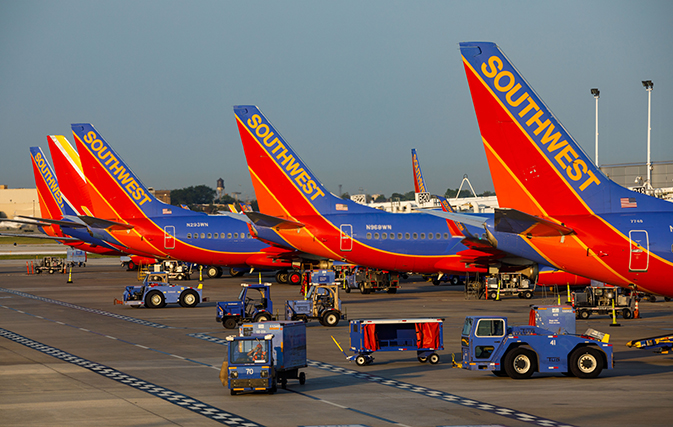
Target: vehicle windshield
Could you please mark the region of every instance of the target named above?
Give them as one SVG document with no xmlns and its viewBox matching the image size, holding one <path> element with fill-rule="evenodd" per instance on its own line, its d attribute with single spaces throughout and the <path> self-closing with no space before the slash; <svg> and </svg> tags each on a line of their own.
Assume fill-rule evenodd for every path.
<svg viewBox="0 0 673 427">
<path fill-rule="evenodd" d="M 241 340 L 230 342 L 230 364 L 239 364 L 252 363 L 256 364 L 261 363 L 269 363 L 269 341 L 263 340 Z"/>
<path fill-rule="evenodd" d="M 246 292 L 247 288 L 243 287 L 241 290 L 241 291 L 239 295 L 238 299 L 242 301 L 244 297 L 244 295 Z"/>
</svg>

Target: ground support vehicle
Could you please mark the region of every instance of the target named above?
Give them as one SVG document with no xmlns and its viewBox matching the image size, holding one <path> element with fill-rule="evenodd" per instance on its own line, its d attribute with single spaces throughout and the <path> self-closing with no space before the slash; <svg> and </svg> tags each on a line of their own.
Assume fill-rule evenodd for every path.
<svg viewBox="0 0 673 427">
<path fill-rule="evenodd" d="M 486 291 L 488 299 L 498 300 L 503 296 L 517 296 L 520 298 L 531 299 L 535 290 L 535 284 L 530 281 L 526 276 L 520 273 L 500 273 L 486 278 Z"/>
<path fill-rule="evenodd" d="M 356 353 L 346 358 L 350 361 L 354 361 L 360 366 L 373 363 L 374 358 L 371 354 L 378 351 L 416 351 L 418 360 L 423 363 L 428 361 L 432 364 L 437 364 L 440 359 L 436 352 L 443 349 L 443 318 L 424 318 L 420 319 L 393 319 L 371 320 L 350 320 L 350 350 Z"/>
<path fill-rule="evenodd" d="M 245 323 L 240 326 L 239 331 L 239 336 L 266 335 L 272 335 L 271 342 L 271 353 L 276 381 L 284 390 L 287 384 L 287 380 L 292 379 L 298 380 L 300 385 L 305 384 L 306 376 L 305 372 L 299 372 L 299 369 L 307 366 L 306 331 L 306 327 L 304 322 L 281 321 L 271 321 L 259 323 Z"/>
<path fill-rule="evenodd" d="M 67 247 L 66 266 L 74 266 L 83 267 L 86 265 L 87 257 L 87 252 L 83 250 L 71 247 Z"/>
<path fill-rule="evenodd" d="M 171 260 L 164 260 L 151 266 L 149 270 L 150 274 L 158 272 L 167 272 L 170 279 L 183 280 L 189 280 L 192 273 L 192 264 L 186 263 L 181 261 Z"/>
<path fill-rule="evenodd" d="M 41 261 L 40 259 L 40 264 L 35 266 L 34 269 L 35 274 L 39 274 L 43 272 L 47 272 L 50 274 L 57 272 L 64 272 L 64 262 L 63 258 L 50 256 L 48 257 L 44 257 Z"/>
<path fill-rule="evenodd" d="M 557 334 L 549 330 L 534 326 L 508 326 L 506 317 L 492 316 L 467 316 L 465 321 L 461 337 L 462 361 L 458 366 L 470 370 L 492 371 L 496 376 L 508 376 L 514 379 L 528 379 L 535 373 L 560 372 L 582 378 L 595 378 L 605 369 L 612 369 L 614 364 L 612 345 L 586 335 L 581 336 Z"/>
<path fill-rule="evenodd" d="M 270 296 L 270 283 L 262 284 L 241 284 L 242 288 L 237 301 L 217 302 L 217 310 L 216 321 L 221 322 L 226 329 L 233 329 L 244 322 L 259 322 L 275 320 L 273 313 L 273 305 Z"/>
<path fill-rule="evenodd" d="M 340 320 L 345 320 L 346 316 L 341 309 L 341 301 L 339 297 L 339 284 L 333 282 L 330 284 L 311 284 L 305 300 L 286 301 L 286 307 L 285 318 L 288 320 L 301 320 L 306 322 L 310 319 L 317 319 L 324 326 L 337 326 Z"/>
<path fill-rule="evenodd" d="M 201 302 L 205 301 L 202 295 L 202 283 L 195 288 L 169 283 L 169 273 L 165 272 L 154 272 L 149 274 L 145 277 L 141 286 L 127 286 L 123 295 L 123 301 L 115 300 L 115 303 L 122 303 L 134 307 L 162 308 L 169 304 L 177 303 L 184 307 L 195 307 Z"/>
<path fill-rule="evenodd" d="M 657 353 L 665 354 L 669 354 L 673 349 L 673 335 L 664 335 L 660 336 L 630 341 L 625 345 L 629 346 L 627 347 L 644 349 L 648 350 L 652 350 Z"/>
<path fill-rule="evenodd" d="M 583 292 L 575 292 L 571 293 L 571 302 L 576 311 L 576 315 L 578 319 L 587 319 L 593 314 L 597 314 L 602 315 L 611 314 L 614 307 L 616 315 L 620 315 L 625 319 L 631 319 L 635 310 L 635 304 L 637 296 L 633 293 L 626 295 L 623 292 L 622 288 L 608 287 L 602 287 L 587 286 Z"/>
<path fill-rule="evenodd" d="M 396 293 L 399 287 L 399 273 L 372 269 L 364 267 L 352 267 L 342 272 L 342 279 L 345 292 L 349 293 L 353 289 L 359 289 L 362 294 L 367 294 L 378 291 L 384 291 L 388 293 Z"/>
</svg>

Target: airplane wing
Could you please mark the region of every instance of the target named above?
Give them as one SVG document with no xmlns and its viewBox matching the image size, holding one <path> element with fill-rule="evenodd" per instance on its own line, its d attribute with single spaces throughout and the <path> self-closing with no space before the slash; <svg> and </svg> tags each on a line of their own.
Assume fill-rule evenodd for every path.
<svg viewBox="0 0 673 427">
<path fill-rule="evenodd" d="M 67 237 L 49 236 L 45 234 L 40 234 L 30 235 L 24 234 L 2 233 L 0 231 L 0 236 L 13 237 L 23 237 L 27 238 L 46 239 L 61 241 L 81 241 L 80 239 L 71 237 Z"/>
<path fill-rule="evenodd" d="M 242 221 L 247 223 L 251 223 L 252 222 L 250 218 L 249 218 L 245 215 L 241 213 L 236 213 L 228 211 L 218 211 L 218 214 L 230 217 L 231 218 Z"/>
<path fill-rule="evenodd" d="M 301 228 L 305 227 L 305 224 L 276 217 L 268 215 L 263 214 L 258 212 L 244 212 L 247 216 L 252 222 L 254 224 L 258 226 L 263 227 L 279 229 L 294 229 Z"/>
<path fill-rule="evenodd" d="M 499 209 L 495 209 L 495 230 L 497 231 L 518 234 L 529 235 L 537 237 L 549 237 L 561 235 L 570 235 L 575 233 L 574 230 L 564 225 L 546 219 L 531 215 L 515 209 Z"/>
</svg>

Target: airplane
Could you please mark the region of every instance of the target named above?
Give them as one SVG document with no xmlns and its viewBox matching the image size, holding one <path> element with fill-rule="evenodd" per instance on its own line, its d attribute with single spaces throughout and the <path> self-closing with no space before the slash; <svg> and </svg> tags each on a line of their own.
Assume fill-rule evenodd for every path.
<svg viewBox="0 0 673 427">
<path fill-rule="evenodd" d="M 260 213 L 246 213 L 254 225 L 256 237 L 268 242 L 325 258 L 388 271 L 426 273 L 461 274 L 468 272 L 488 272 L 484 260 L 510 263 L 520 269 L 520 262 L 530 265 L 532 261 L 511 257 L 499 251 L 495 254 L 490 243 L 477 234 L 469 238 L 462 234 L 454 234 L 450 225 L 452 221 L 428 213 L 389 213 L 342 199 L 329 192 L 257 107 L 251 105 L 233 107 L 259 206 Z M 470 240 L 476 248 L 467 247 L 462 243 Z"/>
<path fill-rule="evenodd" d="M 255 239 L 250 235 L 247 218 L 239 214 L 223 215 L 210 215 L 163 203 L 154 197 L 108 143 L 90 123 L 72 124 L 73 134 L 89 190 L 93 211 L 96 217 L 127 224 L 133 227 L 126 230 L 110 230 L 111 235 L 126 247 L 164 259 L 175 259 L 209 266 L 207 272 L 210 277 L 219 277 L 222 273 L 221 266 L 228 266 L 233 277 L 241 274 L 240 268 L 286 270 L 292 267 L 288 258 L 293 251 L 269 246 Z"/>
<path fill-rule="evenodd" d="M 533 251 L 558 269 L 614 285 L 671 297 L 673 292 L 669 279 L 673 273 L 673 203 L 629 190 L 615 183 L 602 173 L 570 135 L 497 45 L 490 42 L 462 42 L 460 49 L 487 159 L 501 209 L 496 211 L 494 228 L 519 237 L 518 255 Z"/>
</svg>

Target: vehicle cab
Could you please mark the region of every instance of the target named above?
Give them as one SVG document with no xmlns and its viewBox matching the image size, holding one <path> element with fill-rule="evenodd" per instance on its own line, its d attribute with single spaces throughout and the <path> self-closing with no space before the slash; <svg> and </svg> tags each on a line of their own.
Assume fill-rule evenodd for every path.
<svg viewBox="0 0 673 427">
<path fill-rule="evenodd" d="M 232 395 L 246 391 L 267 391 L 273 394 L 277 389 L 275 370 L 273 365 L 272 346 L 273 334 L 263 335 L 255 334 L 247 336 L 230 336 L 226 338 L 228 342 L 228 387 Z"/>
</svg>

